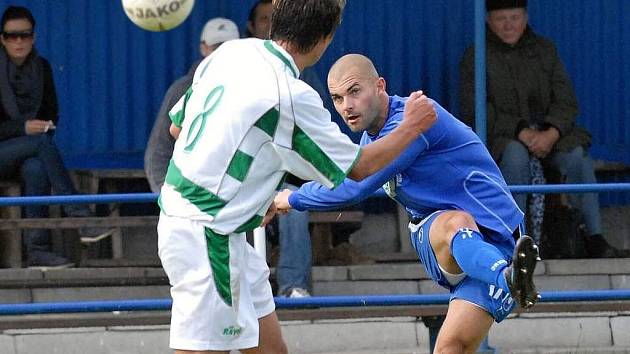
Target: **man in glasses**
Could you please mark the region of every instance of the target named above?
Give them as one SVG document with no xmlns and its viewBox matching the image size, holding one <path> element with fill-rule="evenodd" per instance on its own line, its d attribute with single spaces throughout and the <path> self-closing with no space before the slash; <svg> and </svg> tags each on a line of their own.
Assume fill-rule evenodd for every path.
<svg viewBox="0 0 630 354">
<path fill-rule="evenodd" d="M 2 30 L 0 38 L 3 48 L 0 52 L 0 178 L 21 178 L 25 195 L 49 195 L 52 187 L 56 194 L 68 195 L 77 193 L 68 175 L 58 150 L 52 138 L 58 119 L 58 107 L 51 66 L 48 61 L 39 55 L 34 47 L 35 18 L 27 8 L 16 6 L 10 6 L 4 12 L 1 19 Z M 47 230 L 39 230 L 24 231 L 24 248 L 26 252 L 26 265 L 31 266 L 60 267 L 70 266 L 70 262 L 64 257 L 57 255 L 50 251 L 51 241 Z M 102 228 L 81 228 L 79 231 L 83 241 L 94 241 L 111 234 L 111 230 Z M 86 205 L 69 205 L 64 207 L 65 214 L 76 217 L 90 216 L 91 212 Z M 28 206 L 24 208 L 25 217 L 48 217 L 48 206 Z"/>
</svg>

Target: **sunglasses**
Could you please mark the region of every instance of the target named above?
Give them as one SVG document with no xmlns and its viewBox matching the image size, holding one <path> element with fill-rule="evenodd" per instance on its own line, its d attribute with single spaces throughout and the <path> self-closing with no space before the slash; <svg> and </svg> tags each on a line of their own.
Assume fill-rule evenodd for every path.
<svg viewBox="0 0 630 354">
<path fill-rule="evenodd" d="M 23 40 L 32 39 L 34 34 L 32 31 L 21 31 L 19 32 L 2 32 L 2 35 L 5 40 L 14 41 L 16 41 L 18 38 Z"/>
</svg>

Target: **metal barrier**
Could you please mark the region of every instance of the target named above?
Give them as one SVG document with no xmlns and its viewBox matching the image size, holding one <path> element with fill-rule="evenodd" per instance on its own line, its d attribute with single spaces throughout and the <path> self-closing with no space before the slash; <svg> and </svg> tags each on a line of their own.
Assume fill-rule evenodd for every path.
<svg viewBox="0 0 630 354">
<path fill-rule="evenodd" d="M 42 205 L 57 204 L 95 204 L 118 203 L 148 203 L 155 202 L 158 197 L 158 193 L 135 193 L 131 194 L 106 194 L 84 195 L 52 196 L 3 197 L 0 197 L 0 207 L 7 206 Z M 611 191 L 630 191 L 630 183 L 599 183 L 597 184 L 558 184 L 536 185 L 517 185 L 509 186 L 511 193 L 585 193 Z M 253 240 L 256 251 L 260 256 L 265 257 L 266 251 L 265 233 L 264 228 L 256 228 L 253 233 Z M 372 196 L 377 197 L 386 197 L 385 193 L 380 189 Z"/>
<path fill-rule="evenodd" d="M 157 201 L 158 193 L 132 193 L 130 194 L 104 194 L 82 195 L 54 196 L 37 196 L 15 197 L 0 197 L 0 207 L 13 206 L 63 204 L 96 204 L 119 203 L 149 203 Z M 519 194 L 526 193 L 585 193 L 613 191 L 630 191 L 630 183 L 598 183 L 594 184 L 557 184 L 535 185 L 513 185 L 508 187 L 511 192 Z M 376 192 L 375 197 L 385 196 L 385 194 Z"/>
<path fill-rule="evenodd" d="M 316 296 L 301 298 L 294 298 L 276 297 L 274 300 L 278 309 L 302 309 L 344 307 L 402 306 L 421 305 L 448 305 L 450 294 L 427 294 L 425 295 L 376 295 L 354 296 Z M 76 313 L 99 312 L 128 311 L 147 311 L 170 310 L 172 303 L 171 299 L 143 299 L 137 300 L 86 301 L 8 304 L 0 304 L 0 315 L 50 314 L 55 313 Z M 619 289 L 617 290 L 590 290 L 576 291 L 542 292 L 540 302 L 544 303 L 553 302 L 574 302 L 585 301 L 594 302 L 601 301 L 630 300 L 630 289 Z"/>
<path fill-rule="evenodd" d="M 0 304 L 0 316 L 38 315 L 68 313 L 100 313 L 111 312 L 115 314 L 137 311 L 167 311 L 171 309 L 172 303 L 171 299 L 143 299 L 135 300 L 91 301 L 37 303 L 7 304 Z M 429 295 L 377 295 L 355 296 L 335 296 L 296 298 L 290 298 L 278 297 L 274 298 L 277 309 L 285 309 L 290 310 L 305 309 L 310 312 L 320 308 L 332 308 L 400 306 L 447 305 L 450 298 L 450 294 Z M 612 302 L 617 306 L 628 307 L 620 305 L 618 301 L 630 301 L 630 288 L 620 290 L 598 290 L 547 292 L 542 292 L 540 302 L 553 304 L 571 302 L 578 306 L 579 302 L 601 303 Z M 433 352 L 443 318 L 432 316 L 422 318 L 429 331 L 429 351 Z M 481 344 L 477 353 L 496 353 L 495 349 L 489 346 L 486 338 Z"/>
</svg>

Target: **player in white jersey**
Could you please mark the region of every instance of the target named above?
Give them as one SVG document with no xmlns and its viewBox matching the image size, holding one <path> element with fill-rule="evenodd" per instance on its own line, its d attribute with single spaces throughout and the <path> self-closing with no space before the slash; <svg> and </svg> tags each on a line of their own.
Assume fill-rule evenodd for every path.
<svg viewBox="0 0 630 354">
<path fill-rule="evenodd" d="M 399 127 L 387 137 L 364 148 L 354 145 L 332 122 L 317 93 L 298 78 L 300 70 L 314 64 L 326 49 L 340 20 L 343 4 L 341 0 L 278 0 L 273 3 L 271 40 L 247 39 L 226 42 L 199 65 L 191 87 L 171 111 L 172 133 L 178 137 L 160 198 L 159 255 L 172 287 L 171 294 L 173 299 L 170 345 L 178 353 L 203 352 L 225 352 L 238 348 L 244 353 L 286 353 L 268 280 L 269 270 L 265 262 L 246 242 L 245 233 L 260 225 L 265 215 L 273 216 L 272 201 L 287 172 L 304 179 L 315 180 L 330 188 L 339 185 L 347 176 L 360 181 L 389 163 L 412 141 L 435 122 L 435 112 L 429 100 L 418 91 L 411 95 L 405 109 L 405 117 Z"/>
</svg>

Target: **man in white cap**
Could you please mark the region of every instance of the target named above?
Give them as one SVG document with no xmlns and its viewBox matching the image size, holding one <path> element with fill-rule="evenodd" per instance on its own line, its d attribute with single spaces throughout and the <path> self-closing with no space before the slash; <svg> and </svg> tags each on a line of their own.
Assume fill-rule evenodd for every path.
<svg viewBox="0 0 630 354">
<path fill-rule="evenodd" d="M 145 171 L 152 192 L 159 192 L 164 180 L 175 142 L 174 138 L 169 133 L 169 127 L 171 123 L 168 113 L 175 104 L 191 85 L 195 70 L 202 59 L 208 56 L 224 42 L 239 38 L 238 26 L 232 21 L 225 18 L 218 17 L 210 20 L 206 23 L 201 33 L 199 49 L 202 57 L 193 64 L 186 75 L 175 81 L 167 90 L 151 132 L 144 158 Z"/>
<path fill-rule="evenodd" d="M 233 21 L 225 18 L 218 17 L 208 21 L 205 25 L 201 34 L 200 43 L 200 51 L 203 57 L 205 57 L 209 55 L 224 42 L 230 40 L 239 38 L 239 34 L 237 26 Z"/>
</svg>

